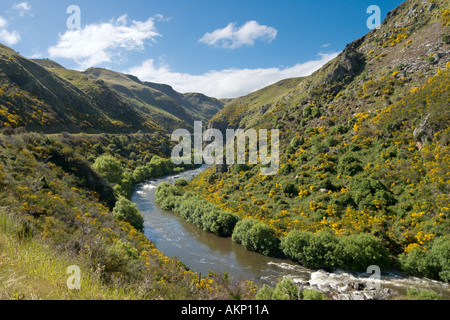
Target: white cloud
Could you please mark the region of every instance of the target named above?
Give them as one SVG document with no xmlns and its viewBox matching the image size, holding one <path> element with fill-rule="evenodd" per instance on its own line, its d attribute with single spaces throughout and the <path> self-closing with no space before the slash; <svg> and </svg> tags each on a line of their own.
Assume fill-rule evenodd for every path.
<svg viewBox="0 0 450 320">
<path fill-rule="evenodd" d="M 169 84 L 176 90 L 180 92 L 199 92 L 211 97 L 222 98 L 232 98 L 248 94 L 281 80 L 288 78 L 306 76 L 321 68 L 324 64 L 336 57 L 339 54 L 334 52 L 329 54 L 319 53 L 319 59 L 303 63 L 300 63 L 292 67 L 282 68 L 236 69 L 228 69 L 217 71 L 213 70 L 201 75 L 195 75 L 184 73 L 178 73 L 171 70 L 167 65 L 155 66 L 154 60 L 146 60 L 140 65 L 125 71 L 128 73 L 136 76 L 145 81 Z"/>
<path fill-rule="evenodd" d="M 13 7 L 13 9 L 19 11 L 19 16 L 24 16 L 27 11 L 28 13 L 31 9 L 31 6 L 26 2 L 20 2 L 22 3 L 15 4 Z"/>
<path fill-rule="evenodd" d="M 128 25 L 127 16 L 123 15 L 117 19 L 104 23 L 87 25 L 83 29 L 77 30 L 69 30 L 59 36 L 59 42 L 47 50 L 51 58 L 63 58 L 75 60 L 82 69 L 90 67 L 107 62 L 111 62 L 113 57 L 120 57 L 122 51 L 126 51 L 143 50 L 147 41 L 153 41 L 160 35 L 155 28 L 154 18 L 150 18 L 146 21 L 133 21 Z"/>
<path fill-rule="evenodd" d="M 261 25 L 256 21 L 250 21 L 238 28 L 236 27 L 236 23 L 231 23 L 226 27 L 222 29 L 218 29 L 210 33 L 207 33 L 198 41 L 216 47 L 220 47 L 230 49 L 234 49 L 239 48 L 245 45 L 248 46 L 253 46 L 256 40 L 266 41 L 270 43 L 272 41 L 276 38 L 278 32 L 275 28 Z"/>
<path fill-rule="evenodd" d="M 2 42 L 8 45 L 13 45 L 17 43 L 21 40 L 21 36 L 20 35 L 17 31 L 13 30 L 14 31 L 8 31 L 7 29 L 8 23 L 4 18 L 0 16 L 0 42 Z"/>
</svg>

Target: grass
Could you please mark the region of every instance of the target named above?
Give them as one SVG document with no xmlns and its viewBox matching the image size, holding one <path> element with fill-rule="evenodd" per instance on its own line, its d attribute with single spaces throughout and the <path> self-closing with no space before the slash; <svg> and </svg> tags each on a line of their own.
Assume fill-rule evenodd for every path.
<svg viewBox="0 0 450 320">
<path fill-rule="evenodd" d="M 111 300 L 134 299 L 139 296 L 132 290 L 116 289 L 104 286 L 99 277 L 86 266 L 84 261 L 78 261 L 55 251 L 52 247 L 41 240 L 23 232 L 23 222 L 15 216 L 0 212 L 0 300 L 15 300 L 19 299 L 36 300 Z M 67 273 L 68 267 L 77 264 L 81 270 L 81 290 L 69 290 L 67 282 L 71 274 Z"/>
</svg>

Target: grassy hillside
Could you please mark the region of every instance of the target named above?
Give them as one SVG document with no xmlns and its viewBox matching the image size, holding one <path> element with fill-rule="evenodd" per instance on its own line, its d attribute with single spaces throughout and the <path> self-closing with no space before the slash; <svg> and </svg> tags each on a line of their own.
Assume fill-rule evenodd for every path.
<svg viewBox="0 0 450 320">
<path fill-rule="evenodd" d="M 25 127 L 33 130 L 47 132 L 60 132 L 65 131 L 78 132 L 82 131 L 89 132 L 101 131 L 116 132 L 127 132 L 140 129 L 148 131 L 152 131 L 159 128 L 155 124 L 149 123 L 133 108 L 119 99 L 119 97 L 106 87 L 92 82 L 86 83 L 82 89 L 91 88 L 90 94 L 86 94 L 80 88 L 61 78 L 50 70 L 66 70 L 62 68 L 53 68 L 47 69 L 34 62 L 23 57 L 9 48 L 0 44 L 0 113 L 1 127 Z M 84 79 L 78 79 L 81 84 Z"/>
<path fill-rule="evenodd" d="M 120 135 L 48 135 L 16 132 L 0 135 L 0 299 L 213 299 L 248 298 L 252 296 L 251 285 L 231 283 L 212 273 L 202 277 L 186 268 L 181 261 L 164 255 L 146 238 L 129 215 L 140 213 L 123 195 L 125 190 L 140 181 L 144 167 L 149 170 L 147 179 L 184 169 L 174 167 L 161 151 L 166 140 L 163 135 L 154 134 Z M 120 179 L 116 182 L 109 181 L 109 174 L 96 165 L 102 157 L 112 157 L 119 165 L 113 173 L 120 172 Z M 66 284 L 68 279 L 67 267 L 77 265 L 81 271 L 81 290 L 69 290 Z"/>
<path fill-rule="evenodd" d="M 233 165 L 227 173 L 217 173 L 213 168 L 194 179 L 186 189 L 194 191 L 221 208 L 236 214 L 242 219 L 254 219 L 267 225 L 279 244 L 273 244 L 288 257 L 310 267 L 340 267 L 364 271 L 368 264 L 377 264 L 386 268 L 399 268 L 408 273 L 449 281 L 450 269 L 447 258 L 450 253 L 449 198 L 449 150 L 450 98 L 449 11 L 446 1 L 427 1 L 409 0 L 391 12 L 380 28 L 352 43 L 335 59 L 309 77 L 283 81 L 231 102 L 211 121 L 212 127 L 281 129 L 281 147 L 280 172 L 274 176 L 260 176 L 260 166 Z M 240 243 L 246 238 L 241 235 L 237 238 Z"/>
<path fill-rule="evenodd" d="M 92 133 L 106 132 L 115 133 L 123 133 L 165 131 L 170 132 L 180 127 L 191 128 L 195 120 L 207 121 L 224 106 L 221 101 L 198 94 L 190 94 L 185 96 L 165 85 L 144 83 L 135 77 L 103 69 L 92 69 L 82 72 L 66 69 L 57 63 L 47 59 L 28 60 L 8 47 L 0 44 L 0 127 L 24 127 L 31 130 L 48 133 L 56 133 L 65 131 L 77 133 L 81 132 Z"/>
</svg>

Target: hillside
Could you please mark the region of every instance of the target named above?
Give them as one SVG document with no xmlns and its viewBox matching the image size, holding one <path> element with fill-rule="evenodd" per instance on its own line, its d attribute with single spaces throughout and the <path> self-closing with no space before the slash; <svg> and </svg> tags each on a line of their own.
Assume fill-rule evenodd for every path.
<svg viewBox="0 0 450 320">
<path fill-rule="evenodd" d="M 34 62 L 23 57 L 8 47 L 0 45 L 0 81 L 1 85 L 0 96 L 0 114 L 2 127 L 25 127 L 32 130 L 48 132 L 58 132 L 67 131 L 78 132 L 82 131 L 89 132 L 102 130 L 112 132 L 121 132 L 140 129 L 153 131 L 159 127 L 154 123 L 146 123 L 146 119 L 131 106 L 123 102 L 116 94 L 106 87 L 93 81 L 85 83 L 85 87 L 92 87 L 92 94 L 86 94 L 83 90 L 58 76 L 49 69 L 45 68 Z"/>
<path fill-rule="evenodd" d="M 96 133 L 102 132 L 121 133 L 165 131 L 169 132 L 180 127 L 191 128 L 194 120 L 207 121 L 224 106 L 219 100 L 197 94 L 189 94 L 185 96 L 175 91 L 169 86 L 142 82 L 135 77 L 103 69 L 90 69 L 84 72 L 66 69 L 54 61 L 43 59 L 29 60 L 4 45 L 0 45 L 0 117 L 1 127 L 24 127 L 31 130 L 50 133 L 57 133 L 62 131 Z"/>
<path fill-rule="evenodd" d="M 450 97 L 449 10 L 446 1 L 408 0 L 390 13 L 380 28 L 349 44 L 341 54 L 309 77 L 286 80 L 230 102 L 210 122 L 210 128 L 247 128 L 279 129 L 281 141 L 280 172 L 274 176 L 260 176 L 260 165 L 230 165 L 226 171 L 211 169 L 194 179 L 186 189 L 202 195 L 205 199 L 245 220 L 256 220 L 269 227 L 271 236 L 260 226 L 260 239 L 256 241 L 253 233 L 245 236 L 243 223 L 235 240 L 252 250 L 273 254 L 281 254 L 312 268 L 340 268 L 363 271 L 371 264 L 398 269 L 411 274 L 449 281 L 450 267 L 446 258 L 450 254 L 449 195 L 450 143 L 449 139 Z"/>
<path fill-rule="evenodd" d="M 101 81 L 119 95 L 125 101 L 139 109 L 143 114 L 147 115 L 168 127 L 172 130 L 182 127 L 191 128 L 195 120 L 207 121 L 220 110 L 223 106 L 218 100 L 204 96 L 200 99 L 196 100 L 190 100 L 182 94 L 177 92 L 171 87 L 167 85 L 146 82 L 142 82 L 136 77 L 119 73 L 104 69 L 90 68 L 83 73 L 89 77 L 97 81 Z"/>
</svg>

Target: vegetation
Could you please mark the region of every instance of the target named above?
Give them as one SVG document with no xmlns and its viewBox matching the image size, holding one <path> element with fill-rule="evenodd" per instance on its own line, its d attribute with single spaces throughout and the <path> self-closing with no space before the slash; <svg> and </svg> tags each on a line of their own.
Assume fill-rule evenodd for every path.
<svg viewBox="0 0 450 320">
<path fill-rule="evenodd" d="M 231 236 L 235 227 L 238 222 L 239 218 L 235 215 L 226 211 L 219 209 L 212 204 L 191 192 L 186 192 L 168 183 L 163 183 L 158 186 L 156 193 L 156 202 L 165 210 L 173 210 L 177 212 L 185 219 L 189 222 L 195 224 L 204 230 L 215 234 L 219 236 Z"/>
<path fill-rule="evenodd" d="M 340 268 L 364 272 L 371 264 L 386 269 L 397 268 L 408 274 L 449 282 L 450 278 L 450 179 L 449 175 L 450 161 L 450 62 L 448 52 L 449 11 L 444 0 L 423 1 L 408 0 L 390 14 L 381 28 L 350 44 L 339 56 L 309 77 L 287 79 L 244 97 L 232 100 L 207 124 L 216 128 L 278 128 L 281 133 L 280 171 L 274 176 L 261 176 L 261 165 L 235 165 L 220 173 L 212 167 L 189 182 L 183 180 L 159 185 L 155 198 L 163 209 L 177 212 L 188 221 L 211 233 L 227 237 L 251 250 L 269 256 L 286 257 L 312 268 Z M 306 289 L 300 292 L 291 279 L 285 278 L 274 288 L 265 285 L 258 292 L 252 283 L 232 284 L 226 276 L 211 273 L 204 278 L 187 269 L 182 262 L 164 255 L 142 234 L 143 218 L 136 206 L 129 201 L 133 186 L 148 180 L 189 169 L 194 166 L 176 166 L 168 158 L 172 145 L 167 131 L 180 126 L 189 128 L 193 119 L 209 120 L 222 106 L 222 102 L 197 94 L 181 95 L 168 86 L 140 82 L 137 78 L 101 69 L 90 69 L 85 72 L 67 70 L 49 60 L 29 60 L 0 44 L 0 281 L 0 299 L 217 299 L 316 300 L 327 299 L 322 293 Z M 82 271 L 83 290 L 69 290 L 65 284 L 67 266 L 78 265 Z M 409 289 L 410 299 L 436 299 L 439 295 L 426 290 Z"/>
<path fill-rule="evenodd" d="M 449 190 L 449 106 L 450 58 L 442 53 L 448 51 L 444 35 L 448 34 L 446 20 L 448 16 L 445 1 L 433 1 L 433 6 L 419 1 L 406 1 L 389 16 L 378 31 L 374 31 L 349 45 L 340 56 L 309 77 L 286 80 L 232 101 L 210 121 L 211 126 L 222 128 L 230 127 L 243 129 L 280 128 L 281 152 L 279 174 L 272 176 L 261 176 L 261 165 L 232 166 L 226 173 L 218 173 L 212 168 L 193 179 L 186 190 L 194 192 L 223 210 L 236 214 L 241 220 L 242 230 L 248 231 L 255 221 L 266 225 L 264 235 L 274 235 L 283 254 L 311 268 L 342 268 L 361 271 L 374 264 L 386 269 L 397 268 L 409 274 L 448 281 L 448 238 L 450 205 Z M 240 235 L 236 239 L 251 249 L 259 248 L 257 244 Z M 408 19 L 413 6 L 422 8 L 420 19 Z M 418 40 L 434 47 L 426 52 L 419 50 Z"/>
<path fill-rule="evenodd" d="M 124 197 L 122 195 L 117 202 L 113 210 L 113 214 L 114 218 L 120 221 L 124 221 L 129 223 L 135 228 L 142 231 L 144 221 L 143 217 L 138 208 L 136 204 L 133 203 Z"/>
<path fill-rule="evenodd" d="M 415 300 L 439 300 L 439 297 L 437 293 L 431 290 L 424 289 L 420 290 L 419 290 L 415 288 L 408 288 L 407 291 L 407 297 L 412 299 Z"/>
</svg>

